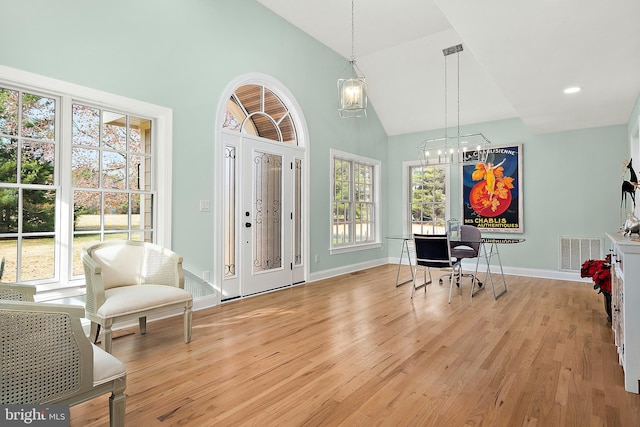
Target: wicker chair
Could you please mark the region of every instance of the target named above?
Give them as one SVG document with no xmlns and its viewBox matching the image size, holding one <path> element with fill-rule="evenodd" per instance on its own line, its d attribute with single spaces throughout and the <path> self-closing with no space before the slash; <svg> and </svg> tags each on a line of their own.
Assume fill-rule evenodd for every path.
<svg viewBox="0 0 640 427">
<path fill-rule="evenodd" d="M 36 289 L 35 285 L 16 283 L 0 283 L 0 300 L 27 301 L 33 302 Z"/>
<path fill-rule="evenodd" d="M 46 404 L 53 403 L 74 405 L 111 392 L 109 407 L 111 426 L 124 426 L 126 398 L 124 392 L 126 385 L 126 373 L 124 365 L 116 358 L 90 343 L 84 334 L 80 320 L 84 315 L 84 309 L 78 306 L 2 300 L 0 304 L 0 330 L 2 339 L 0 353 L 0 404 Z"/>
<path fill-rule="evenodd" d="M 86 283 L 86 316 L 92 323 L 90 336 L 97 338 L 102 327 L 104 348 L 110 354 L 112 346 L 112 326 L 115 322 L 139 318 L 140 334 L 146 334 L 146 317 L 162 311 L 183 309 L 184 342 L 191 342 L 192 306 L 194 297 L 184 289 L 184 277 L 181 257 L 169 250 L 153 244 L 144 242 L 119 240 L 103 242 L 84 248 L 82 257 L 84 266 Z"/>
</svg>

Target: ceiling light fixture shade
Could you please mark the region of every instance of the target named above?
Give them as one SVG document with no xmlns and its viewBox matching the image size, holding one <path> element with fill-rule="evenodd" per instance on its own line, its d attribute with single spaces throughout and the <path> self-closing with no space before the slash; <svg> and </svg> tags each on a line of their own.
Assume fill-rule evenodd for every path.
<svg viewBox="0 0 640 427">
<path fill-rule="evenodd" d="M 357 66 L 354 54 L 354 0 L 351 1 L 351 58 L 346 68 L 347 72 L 343 71 L 343 75 L 341 75 L 337 82 L 339 103 L 338 111 L 341 118 L 347 118 L 366 117 L 367 102 L 366 81 L 364 76 Z"/>
<path fill-rule="evenodd" d="M 473 163 L 486 162 L 489 152 L 490 141 L 481 133 L 460 134 L 460 67 L 459 54 L 464 48 L 459 44 L 443 49 L 445 77 L 444 82 L 445 87 L 444 116 L 445 121 L 444 126 L 445 136 L 440 138 L 428 139 L 419 145 L 423 165 L 441 164 L 463 163 Z M 456 135 L 451 136 L 447 134 L 448 123 L 447 122 L 447 102 L 448 98 L 447 87 L 447 57 L 452 54 L 456 54 L 457 60 L 457 130 Z"/>
<path fill-rule="evenodd" d="M 338 79 L 339 106 L 338 110 L 341 118 L 366 117 L 367 100 L 366 89 L 366 81 L 364 77 L 358 74 L 358 69 L 353 60 L 350 64 L 352 73 L 352 77 Z"/>
<path fill-rule="evenodd" d="M 458 135 L 426 140 L 419 146 L 421 156 L 422 165 L 461 163 L 471 163 L 486 162 L 489 152 L 489 147 L 490 141 L 481 133 L 468 134 Z"/>
</svg>

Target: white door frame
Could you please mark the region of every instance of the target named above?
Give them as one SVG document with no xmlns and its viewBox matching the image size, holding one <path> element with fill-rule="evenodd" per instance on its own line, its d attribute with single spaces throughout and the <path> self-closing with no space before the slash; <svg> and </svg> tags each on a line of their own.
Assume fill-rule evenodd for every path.
<svg viewBox="0 0 640 427">
<path fill-rule="evenodd" d="M 307 126 L 301 108 L 291 93 L 282 83 L 270 76 L 256 73 L 252 73 L 238 77 L 229 83 L 220 97 L 216 114 L 215 139 L 214 186 L 213 203 L 214 208 L 213 217 L 214 222 L 212 239 L 213 245 L 213 270 L 212 281 L 217 293 L 218 303 L 222 298 L 221 292 L 224 279 L 224 199 L 224 178 L 225 146 L 222 135 L 230 132 L 222 129 L 222 124 L 224 120 L 226 105 L 231 96 L 238 87 L 248 84 L 264 85 L 277 94 L 290 111 L 290 115 L 294 123 L 298 145 L 296 149 L 296 158 L 303 158 L 302 223 L 302 246 L 303 260 L 301 265 L 298 269 L 298 274 L 294 275 L 294 282 L 298 283 L 308 280 L 310 272 L 309 223 L 309 213 L 310 151 Z M 238 229 L 237 240 L 242 235 L 242 231 Z"/>
<path fill-rule="evenodd" d="M 240 239 L 240 285 L 241 297 L 293 285 L 293 186 L 293 168 L 288 166 L 293 163 L 293 151 L 292 147 L 244 135 L 241 139 L 242 147 L 240 157 L 240 198 L 237 203 L 240 207 L 239 235 L 236 240 Z M 279 225 L 280 229 L 278 246 L 280 250 L 279 265 L 273 268 L 266 268 L 261 271 L 254 269 L 255 233 L 259 226 L 260 219 L 255 217 L 256 209 L 255 205 L 258 198 L 256 182 L 256 168 L 254 160 L 258 153 L 274 155 L 281 159 L 281 164 L 277 167 L 268 170 L 280 170 L 280 196 L 278 200 L 279 206 L 275 209 L 271 205 L 271 200 L 264 200 L 264 213 L 279 211 Z M 270 222 L 271 216 L 267 214 L 265 222 Z"/>
</svg>

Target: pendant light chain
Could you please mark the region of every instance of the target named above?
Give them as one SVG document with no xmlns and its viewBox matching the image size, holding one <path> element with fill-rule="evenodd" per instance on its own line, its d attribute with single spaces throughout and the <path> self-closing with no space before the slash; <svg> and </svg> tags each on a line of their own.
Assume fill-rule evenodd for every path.
<svg viewBox="0 0 640 427">
<path fill-rule="evenodd" d="M 354 39 L 355 39 L 354 8 L 354 0 L 352 0 L 351 3 L 351 61 L 355 63 L 354 47 L 355 43 Z"/>
<path fill-rule="evenodd" d="M 338 98 L 339 106 L 338 111 L 341 118 L 362 117 L 366 117 L 367 100 L 366 85 L 365 77 L 359 69 L 356 62 L 355 51 L 355 0 L 351 0 L 351 57 L 347 65 L 343 71 L 343 74 L 346 78 L 338 78 Z M 349 69 L 348 76 L 344 75 L 346 69 Z"/>
<path fill-rule="evenodd" d="M 444 137 L 433 138 L 423 141 L 419 147 L 421 152 L 423 165 L 439 164 L 440 165 L 457 163 L 464 164 L 476 164 L 480 162 L 486 162 L 490 150 L 487 146 L 491 142 L 480 132 L 475 133 L 461 134 L 461 67 L 460 53 L 464 50 L 461 43 L 442 50 L 444 57 Z M 457 134 L 449 135 L 449 71 L 449 66 L 447 57 L 454 54 L 457 56 L 455 70 L 457 80 L 456 85 L 456 120 L 451 127 Z"/>
<path fill-rule="evenodd" d="M 447 56 L 455 52 L 445 52 L 444 59 L 444 104 L 445 108 L 444 115 L 444 121 L 445 141 L 448 137 L 448 77 Z M 456 124 L 457 136 L 460 137 L 460 57 L 459 52 L 462 49 L 455 51 L 457 59 L 457 105 L 457 120 Z"/>
<path fill-rule="evenodd" d="M 448 104 L 447 106 L 448 98 L 447 86 L 448 88 L 447 80 L 448 82 L 447 75 L 447 57 L 445 54 L 444 59 L 444 110 L 445 108 L 444 115 L 444 122 L 445 142 L 448 136 L 447 125 L 448 123 L 447 118 Z"/>
<path fill-rule="evenodd" d="M 456 52 L 457 60 L 457 125 L 458 147 L 459 149 L 460 127 L 460 56 L 459 51 L 457 54 Z"/>
</svg>

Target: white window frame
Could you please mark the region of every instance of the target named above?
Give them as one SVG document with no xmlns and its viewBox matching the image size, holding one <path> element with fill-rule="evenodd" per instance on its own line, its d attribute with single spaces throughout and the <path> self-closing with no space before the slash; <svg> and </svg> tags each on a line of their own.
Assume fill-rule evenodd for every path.
<svg viewBox="0 0 640 427">
<path fill-rule="evenodd" d="M 73 277 L 71 269 L 73 234 L 73 209 L 62 209 L 62 205 L 73 206 L 73 197 L 71 177 L 71 122 L 72 106 L 74 102 L 93 105 L 151 119 L 153 128 L 152 141 L 152 181 L 156 196 L 154 200 L 155 224 L 155 243 L 165 247 L 171 247 L 172 149 L 172 110 L 168 108 L 90 88 L 9 67 L 0 65 L 0 86 L 16 87 L 27 92 L 47 93 L 59 98 L 61 104 L 57 106 L 60 116 L 59 128 L 60 135 L 58 151 L 59 155 L 56 168 L 59 197 L 57 221 L 56 257 L 60 266 L 56 280 L 38 282 L 38 292 L 83 284 L 85 279 Z"/>
<path fill-rule="evenodd" d="M 372 249 L 381 247 L 381 227 L 380 206 L 381 184 L 381 161 L 374 159 L 341 151 L 330 148 L 330 175 L 331 179 L 330 192 L 330 217 L 329 222 L 330 254 L 337 254 Z M 354 241 L 347 244 L 335 245 L 333 239 L 333 209 L 335 190 L 335 178 L 334 165 L 335 159 L 337 159 L 369 165 L 373 167 L 374 226 L 373 226 L 375 238 L 369 241 L 358 243 Z M 356 194 L 353 192 L 354 182 L 353 173 L 350 178 L 351 195 Z M 352 212 L 351 218 L 355 221 L 355 212 Z M 355 201 L 353 204 L 355 210 Z"/>
<path fill-rule="evenodd" d="M 410 168 L 417 166 L 426 166 L 420 161 L 406 161 L 402 163 L 402 201 L 403 235 L 412 235 L 411 218 L 411 201 L 410 197 L 411 187 Z M 445 206 L 445 220 L 450 219 L 451 215 L 450 202 L 451 204 L 451 197 L 450 167 L 446 166 L 442 166 L 445 172 L 445 187 L 446 191 Z M 427 165 L 430 166 L 439 166 L 437 165 Z"/>
<path fill-rule="evenodd" d="M 18 144 L 23 144 L 31 142 L 54 145 L 53 172 L 52 183 L 25 183 L 18 170 L 16 183 L 7 182 L 3 183 L 4 189 L 19 191 L 23 191 L 22 201 L 18 203 L 17 208 L 23 216 L 24 212 L 25 191 L 50 191 L 55 192 L 55 219 L 53 231 L 25 231 L 24 226 L 20 227 L 20 221 L 18 221 L 18 229 L 15 235 L 16 239 L 17 259 L 16 257 L 18 271 L 26 258 L 21 251 L 27 239 L 35 237 L 50 239 L 54 242 L 54 259 L 59 259 L 59 253 L 55 243 L 60 240 L 60 219 L 61 189 L 59 180 L 60 174 L 60 152 L 61 130 L 59 125 L 61 116 L 61 100 L 58 95 L 43 91 L 30 90 L 14 85 L 4 85 L 3 88 L 18 92 L 18 106 L 23 102 L 22 98 L 25 93 L 53 100 L 55 104 L 54 119 L 54 134 L 53 139 L 43 138 L 30 138 L 23 135 L 23 127 L 21 123 L 17 128 L 18 133 L 7 138 L 16 141 L 17 160 L 21 155 L 21 149 L 18 149 Z M 51 278 L 38 280 L 18 277 L 18 281 L 36 284 L 40 282 L 51 281 L 57 281 L 59 276 L 59 263 L 54 263 Z M 18 113 L 18 121 L 22 120 L 22 114 Z M 7 235 L 11 236 L 15 234 L 8 232 Z"/>
</svg>

